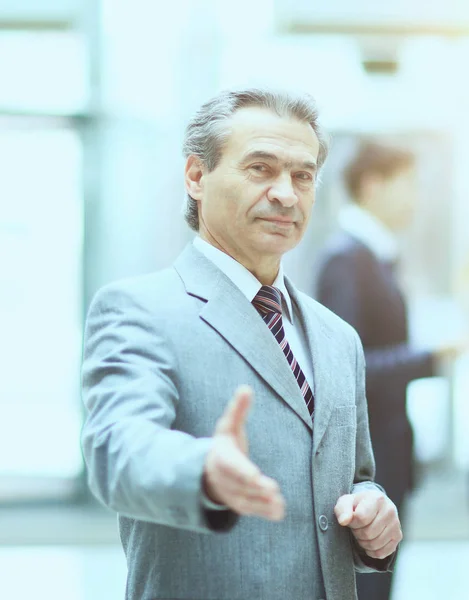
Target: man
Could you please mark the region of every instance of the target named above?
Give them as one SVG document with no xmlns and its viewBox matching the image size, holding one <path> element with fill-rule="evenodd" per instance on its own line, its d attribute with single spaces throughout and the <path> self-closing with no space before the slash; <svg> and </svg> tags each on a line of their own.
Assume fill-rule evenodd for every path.
<svg viewBox="0 0 469 600">
<path fill-rule="evenodd" d="M 120 533 L 128 564 L 127 600 L 148 600 L 158 598 L 220 600 L 237 599 L 350 600 L 356 597 L 354 571 L 389 570 L 402 535 L 396 507 L 373 481 L 374 465 L 369 436 L 365 395 L 363 353 L 356 333 L 337 317 L 295 289 L 282 270 L 281 257 L 302 239 L 314 201 L 316 176 L 328 152 L 312 98 L 258 90 L 226 91 L 202 106 L 188 126 L 184 144 L 187 199 L 186 220 L 199 234 L 169 270 L 107 286 L 97 294 L 89 310 L 85 338 L 83 387 L 88 416 L 82 437 L 91 488 L 100 501 L 119 513 Z"/>
<path fill-rule="evenodd" d="M 452 356 L 457 350 L 451 346 L 435 351 L 425 351 L 414 348 L 409 342 L 405 302 L 395 275 L 395 264 L 398 258 L 398 247 L 395 233 L 408 225 L 412 217 L 416 200 L 414 156 L 401 149 L 364 141 L 344 171 L 344 179 L 351 203 L 344 207 L 339 216 L 341 231 L 330 240 L 319 260 L 320 264 L 316 294 L 318 300 L 354 327 L 360 336 L 365 352 L 367 371 L 366 385 L 371 436 L 376 462 L 376 476 L 400 512 L 406 493 L 412 488 L 413 434 L 406 410 L 406 390 L 408 383 L 415 379 L 433 376 L 437 360 Z M 387 600 L 390 595 L 392 573 L 358 577 L 358 593 L 360 600 Z"/>
</svg>

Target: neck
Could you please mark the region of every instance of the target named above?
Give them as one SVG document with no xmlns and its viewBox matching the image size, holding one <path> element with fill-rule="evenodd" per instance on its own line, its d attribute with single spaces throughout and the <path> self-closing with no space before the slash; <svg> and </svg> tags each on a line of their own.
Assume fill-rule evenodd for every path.
<svg viewBox="0 0 469 600">
<path fill-rule="evenodd" d="M 385 227 L 391 231 L 394 229 L 387 220 L 380 211 L 375 209 L 377 202 L 375 202 L 371 199 L 364 200 L 357 202 L 357 206 L 365 211 L 371 215 Z"/>
<path fill-rule="evenodd" d="M 239 249 L 231 249 L 226 247 L 221 244 L 206 230 L 200 230 L 199 234 L 202 239 L 226 254 L 244 266 L 247 270 L 251 272 L 262 285 L 272 285 L 278 274 L 280 266 L 280 258 L 277 256 L 271 256 L 251 257 Z"/>
<path fill-rule="evenodd" d="M 272 285 L 274 282 L 278 274 L 280 266 L 280 261 L 276 260 L 275 263 L 269 264 L 271 265 L 257 263 L 255 267 L 251 268 L 245 264 L 244 265 L 258 280 L 263 285 Z"/>
</svg>

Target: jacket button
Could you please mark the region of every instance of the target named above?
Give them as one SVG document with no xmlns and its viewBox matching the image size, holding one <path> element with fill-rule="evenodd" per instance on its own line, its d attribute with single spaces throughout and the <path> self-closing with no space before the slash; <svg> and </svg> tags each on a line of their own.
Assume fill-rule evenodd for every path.
<svg viewBox="0 0 469 600">
<path fill-rule="evenodd" d="M 320 529 L 324 532 L 327 531 L 329 524 L 327 517 L 325 515 L 321 515 L 318 520 L 319 525 Z"/>
</svg>

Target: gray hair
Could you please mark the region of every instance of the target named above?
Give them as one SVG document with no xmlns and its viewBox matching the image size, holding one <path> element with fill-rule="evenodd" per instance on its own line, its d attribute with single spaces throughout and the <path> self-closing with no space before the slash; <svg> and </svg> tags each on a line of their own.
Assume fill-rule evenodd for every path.
<svg viewBox="0 0 469 600">
<path fill-rule="evenodd" d="M 309 94 L 295 94 L 285 91 L 277 91 L 252 88 L 237 91 L 233 90 L 225 90 L 210 100 L 204 103 L 187 125 L 183 145 L 183 154 L 186 159 L 191 155 L 198 156 L 209 171 L 213 171 L 220 161 L 224 146 L 229 136 L 229 127 L 225 124 L 237 110 L 246 107 L 255 106 L 268 109 L 283 117 L 292 117 L 310 124 L 319 140 L 318 167 L 318 172 L 328 155 L 328 139 L 318 122 L 318 113 L 315 101 Z M 192 230 L 199 231 L 198 203 L 190 195 L 186 194 L 183 210 L 184 218 Z"/>
</svg>

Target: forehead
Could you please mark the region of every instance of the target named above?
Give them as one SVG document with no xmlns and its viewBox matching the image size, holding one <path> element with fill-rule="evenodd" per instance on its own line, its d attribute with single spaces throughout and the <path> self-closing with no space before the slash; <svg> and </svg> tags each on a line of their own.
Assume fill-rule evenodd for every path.
<svg viewBox="0 0 469 600">
<path fill-rule="evenodd" d="M 319 150 L 319 141 L 312 127 L 306 122 L 301 121 L 293 117 L 281 117 L 270 110 L 257 107 L 249 107 L 238 110 L 229 121 L 230 134 L 223 153 L 225 157 L 242 159 L 243 155 L 258 150 L 273 152 L 281 159 L 306 160 L 316 162 Z"/>
</svg>

